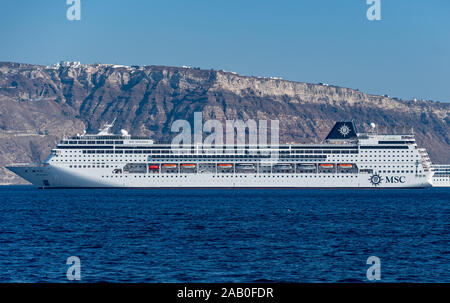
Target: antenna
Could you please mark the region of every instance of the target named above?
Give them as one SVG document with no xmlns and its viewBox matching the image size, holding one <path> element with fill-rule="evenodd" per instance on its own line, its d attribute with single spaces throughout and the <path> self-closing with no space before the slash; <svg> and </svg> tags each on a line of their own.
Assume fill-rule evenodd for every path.
<svg viewBox="0 0 450 303">
<path fill-rule="evenodd" d="M 100 128 L 99 131 L 98 135 L 108 135 L 109 133 L 109 129 L 113 127 L 116 120 L 116 119 L 115 117 L 111 124 L 105 123 L 106 124 L 102 127 L 104 128 Z"/>
</svg>

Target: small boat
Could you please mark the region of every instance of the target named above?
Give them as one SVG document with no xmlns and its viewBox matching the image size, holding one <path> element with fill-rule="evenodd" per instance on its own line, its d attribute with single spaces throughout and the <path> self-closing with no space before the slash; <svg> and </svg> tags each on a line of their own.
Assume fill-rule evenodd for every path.
<svg viewBox="0 0 450 303">
<path fill-rule="evenodd" d="M 196 166 L 194 163 L 184 163 L 180 165 L 182 166 L 180 167 L 193 168 Z"/>
<path fill-rule="evenodd" d="M 245 170 L 251 169 L 249 170 L 254 169 L 255 169 L 255 165 L 253 164 L 238 164 L 237 163 L 236 168 L 243 169 L 247 169 Z"/>
<path fill-rule="evenodd" d="M 158 170 L 159 169 L 159 165 L 149 165 L 149 169 L 152 170 Z"/>
<path fill-rule="evenodd" d="M 162 167 L 167 168 L 176 168 L 177 166 L 177 164 L 162 164 Z"/>
<path fill-rule="evenodd" d="M 292 169 L 292 165 L 290 164 L 277 164 L 276 166 L 275 164 L 273 168 L 277 169 L 288 170 Z"/>
<path fill-rule="evenodd" d="M 325 168 L 333 168 L 334 166 L 334 164 L 319 164 L 320 167 Z"/>
<path fill-rule="evenodd" d="M 298 167 L 302 169 L 316 169 L 316 165 L 314 164 L 298 164 Z"/>
<path fill-rule="evenodd" d="M 231 164 L 217 164 L 218 167 L 223 168 L 231 168 L 234 166 Z"/>
<path fill-rule="evenodd" d="M 196 166 L 196 164 L 182 164 L 180 165 L 184 168 L 195 168 Z"/>
<path fill-rule="evenodd" d="M 346 168 L 351 168 L 354 166 L 351 164 L 338 164 L 339 167 Z"/>
</svg>

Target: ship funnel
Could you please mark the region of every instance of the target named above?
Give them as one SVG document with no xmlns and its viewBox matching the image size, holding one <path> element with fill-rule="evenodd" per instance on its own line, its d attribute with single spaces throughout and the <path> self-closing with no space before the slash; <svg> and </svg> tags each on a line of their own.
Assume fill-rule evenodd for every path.
<svg viewBox="0 0 450 303">
<path fill-rule="evenodd" d="M 344 121 L 346 122 L 336 122 L 336 123 L 330 132 L 325 139 L 326 140 L 332 140 L 339 139 L 337 140 L 347 139 L 345 140 L 352 139 L 356 139 L 357 137 L 357 133 L 356 128 L 353 122 L 349 121 Z"/>
</svg>

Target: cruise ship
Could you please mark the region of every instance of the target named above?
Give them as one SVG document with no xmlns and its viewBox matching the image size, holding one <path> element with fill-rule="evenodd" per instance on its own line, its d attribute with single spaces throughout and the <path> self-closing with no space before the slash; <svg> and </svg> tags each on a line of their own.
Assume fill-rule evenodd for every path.
<svg viewBox="0 0 450 303">
<path fill-rule="evenodd" d="M 431 167 L 433 173 L 432 182 L 433 187 L 450 187 L 450 164 L 432 164 Z"/>
<path fill-rule="evenodd" d="M 252 188 L 366 188 L 370 189 L 393 188 L 423 188 L 431 186 L 432 173 L 430 160 L 425 149 L 418 147 L 413 134 L 398 134 L 358 133 L 353 122 L 345 121 L 336 123 L 322 143 L 318 144 L 280 144 L 275 146 L 241 145 L 215 147 L 192 144 L 175 148 L 170 144 L 158 144 L 149 138 L 131 136 L 125 130 L 118 134 L 110 134 L 111 124 L 107 125 L 96 134 L 85 134 L 62 139 L 42 164 L 12 164 L 7 168 L 24 179 L 40 188 Z"/>
</svg>

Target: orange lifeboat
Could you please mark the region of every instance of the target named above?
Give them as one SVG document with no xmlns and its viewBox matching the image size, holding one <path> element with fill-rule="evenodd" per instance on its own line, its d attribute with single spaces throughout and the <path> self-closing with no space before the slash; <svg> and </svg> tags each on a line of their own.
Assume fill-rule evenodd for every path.
<svg viewBox="0 0 450 303">
<path fill-rule="evenodd" d="M 334 164 L 319 164 L 320 167 L 327 168 L 333 168 L 334 166 Z"/>
<path fill-rule="evenodd" d="M 351 168 L 354 166 L 351 164 L 338 164 L 339 167 L 346 168 Z"/>
<path fill-rule="evenodd" d="M 167 168 L 176 168 L 177 166 L 177 164 L 162 164 L 162 167 Z"/>
<path fill-rule="evenodd" d="M 181 164 L 182 167 L 187 168 L 195 168 L 196 166 L 196 164 Z"/>
<path fill-rule="evenodd" d="M 223 168 L 232 168 L 233 165 L 231 164 L 217 164 L 218 167 Z"/>
<path fill-rule="evenodd" d="M 149 165 L 149 169 L 152 170 L 158 170 L 159 169 L 159 165 Z"/>
</svg>

